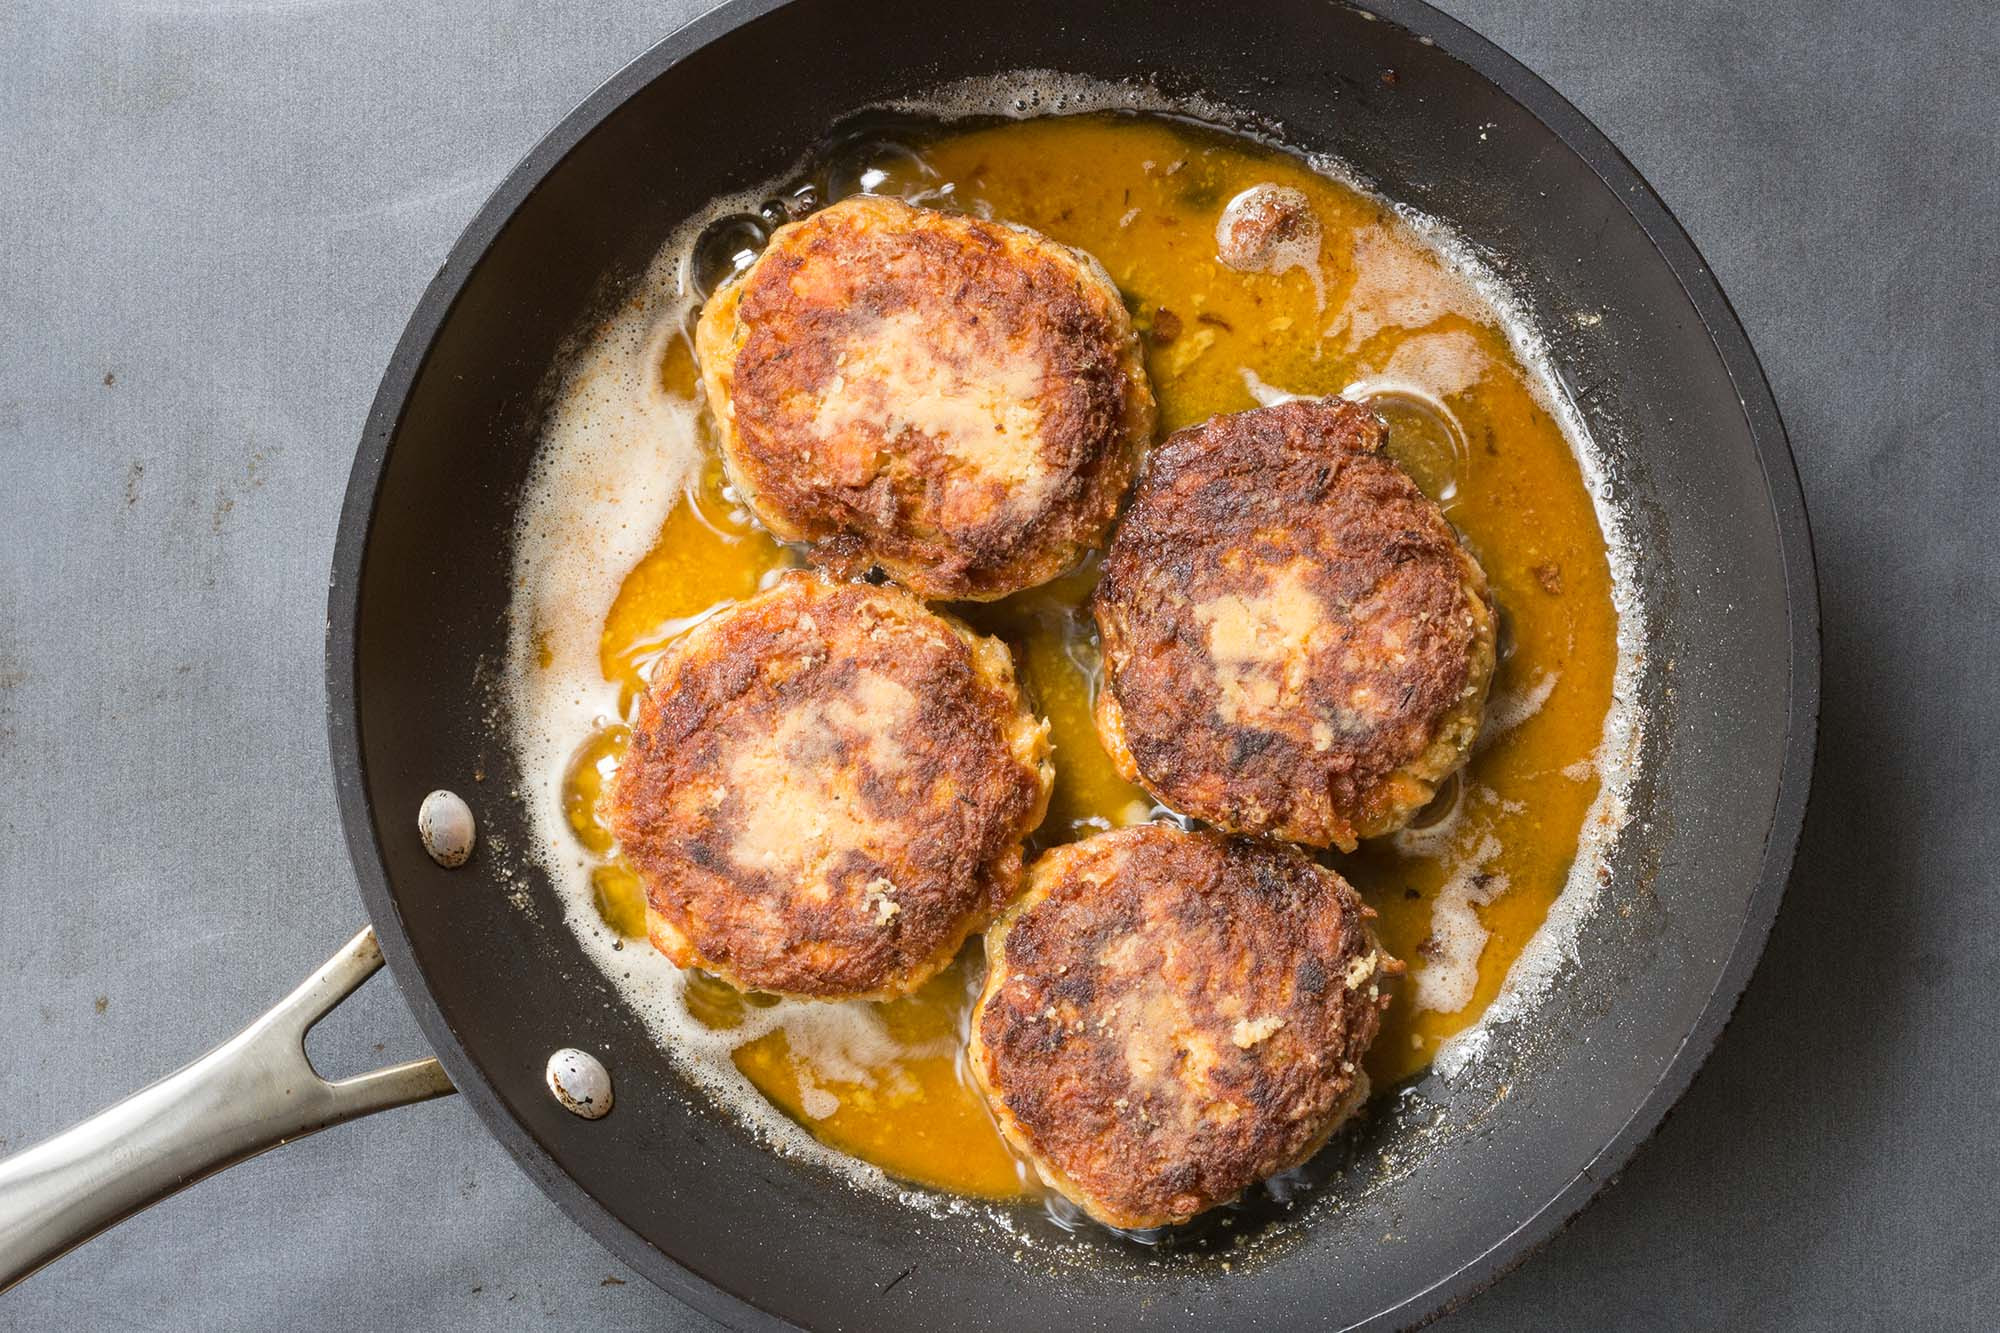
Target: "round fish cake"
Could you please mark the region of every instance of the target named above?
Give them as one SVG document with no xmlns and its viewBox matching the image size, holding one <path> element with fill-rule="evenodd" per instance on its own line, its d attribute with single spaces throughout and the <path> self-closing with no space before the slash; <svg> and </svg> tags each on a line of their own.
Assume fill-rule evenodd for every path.
<svg viewBox="0 0 2000 1333">
<path fill-rule="evenodd" d="M 751 509 L 780 539 L 810 543 L 816 561 L 850 578 L 875 567 L 925 598 L 988 600 L 1052 579 L 1101 542 L 1152 432 L 1155 410 L 1138 342 L 1117 289 L 1094 259 L 1025 228 L 925 210 L 886 197 L 858 196 L 779 229 L 746 274 L 711 297 L 700 315 L 695 344 L 729 475 Z"/>
<path fill-rule="evenodd" d="M 1367 924 L 1370 912 L 1341 877 L 1287 846 L 1152 823 L 1099 834 L 1045 853 L 1029 870 L 1027 892 L 987 935 L 988 974 L 972 1023 L 969 1063 L 1006 1140 L 1032 1163 L 1045 1182 L 1109 1226 L 1144 1228 L 1183 1223 L 1270 1175 L 1307 1160 L 1367 1094 L 1361 1063 L 1388 1002 L 1384 981 L 1403 966 L 1383 953 Z"/>
<path fill-rule="evenodd" d="M 1361 839 L 1396 830 L 1428 802 L 1437 785 L 1462 763 L 1477 732 L 1495 660 L 1495 616 L 1483 572 L 1434 503 L 1382 451 L 1386 428 L 1363 406 L 1340 400 L 1298 400 L 1212 420 L 1176 433 L 1154 452 L 1111 548 L 1093 603 L 1107 675 L 1096 704 L 1099 733 L 1119 770 L 1173 808 L 1230 830 L 1349 850 Z"/>
<path fill-rule="evenodd" d="M 965 940 L 1019 891 L 1023 840 L 1045 813 L 1052 777 L 1047 727 L 1023 704 L 1007 647 L 929 609 L 900 589 L 830 581 L 797 571 L 683 635 L 655 668 L 627 749 L 606 796 L 606 820 L 647 892 L 649 937 L 675 964 L 706 968 L 741 988 L 815 998 L 888 997 L 913 990 L 951 960 Z"/>
</svg>

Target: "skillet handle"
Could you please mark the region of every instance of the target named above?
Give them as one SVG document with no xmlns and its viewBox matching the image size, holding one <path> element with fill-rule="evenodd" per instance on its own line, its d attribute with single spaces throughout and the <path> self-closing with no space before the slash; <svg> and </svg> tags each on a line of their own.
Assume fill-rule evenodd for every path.
<svg viewBox="0 0 2000 1333">
<path fill-rule="evenodd" d="M 230 1040 L 191 1064 L 62 1133 L 0 1162 L 0 1292 L 10 1287 L 80 1243 L 207 1175 L 285 1142 L 371 1112 L 450 1094 L 455 1090 L 436 1059 L 417 1060 L 332 1083 L 320 1077 L 304 1054 L 304 1035 L 383 965 L 373 928 L 368 926 L 286 998 Z"/>
</svg>

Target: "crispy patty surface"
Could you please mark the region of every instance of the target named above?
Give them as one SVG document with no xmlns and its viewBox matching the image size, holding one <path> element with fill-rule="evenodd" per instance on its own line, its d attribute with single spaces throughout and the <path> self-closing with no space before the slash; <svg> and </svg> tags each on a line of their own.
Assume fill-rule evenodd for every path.
<svg viewBox="0 0 2000 1333">
<path fill-rule="evenodd" d="M 1154 451 L 1110 551 L 1093 601 L 1107 675 L 1097 701 L 1098 731 L 1118 768 L 1171 807 L 1226 829 L 1341 849 L 1402 826 L 1464 758 L 1476 734 L 1494 664 L 1495 615 L 1483 572 L 1439 510 L 1382 450 L 1386 429 L 1364 406 L 1339 400 L 1299 400 L 1210 420 L 1176 433 Z"/>
<path fill-rule="evenodd" d="M 781 539 L 810 543 L 817 561 L 848 577 L 875 566 L 926 598 L 989 600 L 1054 578 L 1102 540 L 1151 434 L 1155 411 L 1140 348 L 1119 293 L 1095 260 L 1025 228 L 925 210 L 886 197 L 858 196 L 779 229 L 744 277 L 711 296 L 700 316 L 695 342 L 727 469 L 751 509 Z"/>
<path fill-rule="evenodd" d="M 901 589 L 835 582 L 799 571 L 690 631 L 658 663 L 606 801 L 607 822 L 647 890 L 650 938 L 676 964 L 707 968 L 742 988 L 818 998 L 885 997 L 912 990 L 933 974 L 1019 890 L 1023 839 L 1043 818 L 1052 777 L 1046 728 L 1020 699 L 1007 647 L 927 608 Z"/>
<path fill-rule="evenodd" d="M 1152 823 L 1104 833 L 1048 851 L 1030 867 L 1027 892 L 987 935 L 988 975 L 972 1022 L 970 1065 L 1004 1135 L 1051 1186 L 1109 1225 L 1141 1229 L 1180 1223 L 1313 1154 L 1367 1092 L 1360 1063 L 1388 1002 L 1383 980 L 1402 966 L 1382 952 L 1366 923 L 1371 914 L 1344 880 L 1291 847 Z"/>
</svg>

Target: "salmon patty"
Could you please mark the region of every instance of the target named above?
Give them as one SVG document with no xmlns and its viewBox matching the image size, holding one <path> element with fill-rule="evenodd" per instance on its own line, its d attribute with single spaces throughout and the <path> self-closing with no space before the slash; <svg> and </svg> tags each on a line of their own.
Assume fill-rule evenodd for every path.
<svg viewBox="0 0 2000 1333">
<path fill-rule="evenodd" d="M 1093 602 L 1107 675 L 1095 711 L 1100 735 L 1119 770 L 1170 807 L 1229 830 L 1352 851 L 1357 839 L 1397 830 L 1428 802 L 1438 784 L 1462 763 L 1477 732 L 1495 660 L 1495 616 L 1483 572 L 1438 508 L 1384 452 L 1385 426 L 1361 405 L 1339 400 L 1300 400 L 1210 420 L 1176 433 L 1155 451 L 1111 547 Z"/>
<path fill-rule="evenodd" d="M 1155 411 L 1140 348 L 1119 293 L 1095 260 L 1025 228 L 920 209 L 890 198 L 859 195 L 777 230 L 753 266 L 706 302 L 698 323 L 696 347 L 728 474 L 750 508 L 781 539 L 809 544 L 816 561 L 849 578 L 875 567 L 925 598 L 988 600 L 1053 579 L 1102 541 L 1152 431 Z"/>
<path fill-rule="evenodd" d="M 1023 840 L 1045 813 L 1052 775 L 1046 726 L 1023 704 L 1007 647 L 929 609 L 900 589 L 831 581 L 799 571 L 684 634 L 655 668 L 627 749 L 607 794 L 606 820 L 647 892 L 649 937 L 675 964 L 709 969 L 740 988 L 814 998 L 883 998 L 911 991 L 939 970 L 1019 889 Z"/>
<path fill-rule="evenodd" d="M 1183 1223 L 1272 1174 L 1307 1160 L 1367 1094 L 1360 1064 L 1389 1001 L 1383 982 L 1403 966 L 1383 953 L 1367 924 L 1372 915 L 1342 878 L 1290 847 L 1154 823 L 1108 832 L 1046 852 L 1029 870 L 1027 892 L 987 935 L 988 974 L 971 1024 L 970 1067 L 1007 1141 L 1031 1162 L 1046 1183 L 1109 1226 L 1144 1228 Z"/>
</svg>

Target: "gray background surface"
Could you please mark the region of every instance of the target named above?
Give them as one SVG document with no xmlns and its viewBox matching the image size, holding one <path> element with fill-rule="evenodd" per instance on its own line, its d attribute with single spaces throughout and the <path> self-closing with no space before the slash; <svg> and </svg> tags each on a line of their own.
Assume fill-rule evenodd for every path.
<svg viewBox="0 0 2000 1333">
<path fill-rule="evenodd" d="M 701 4 L 163 0 L 67 5 L 0 3 L 0 942 L 0 1153 L 21 1147 L 180 1063 L 270 1003 L 343 941 L 362 917 L 335 823 L 323 731 L 320 657 L 326 572 L 349 458 L 381 366 L 422 287 L 485 193 L 574 102 Z M 1445 6 L 1554 82 L 1630 154 L 1700 244 L 1748 326 L 1788 418 L 1816 531 L 1825 603 L 1825 710 L 1814 798 L 1788 900 L 1734 1026 L 1661 1134 L 1566 1235 L 1443 1328 L 1991 1328 L 2000 1317 L 2000 878 L 1997 873 L 2000 610 L 1993 551 L 2000 415 L 2000 8 L 1986 0 L 1924 3 L 1449 0 Z M 550 1205 L 455 1101 L 358 1122 L 231 1171 L 131 1222 L 0 1298 L 0 1326 L 69 1328 L 708 1327 L 616 1263 Z M 378 979 L 332 1021 L 315 1048 L 334 1072 L 421 1053 L 416 1029 L 392 983 Z"/>
</svg>

